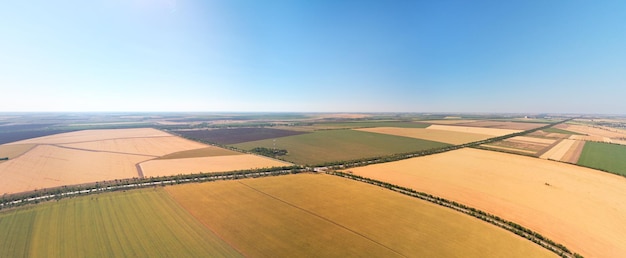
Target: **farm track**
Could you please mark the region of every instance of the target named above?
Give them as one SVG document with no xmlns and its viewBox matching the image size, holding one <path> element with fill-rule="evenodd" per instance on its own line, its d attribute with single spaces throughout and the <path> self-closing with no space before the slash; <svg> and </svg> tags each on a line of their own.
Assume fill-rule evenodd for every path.
<svg viewBox="0 0 626 258">
<path fill-rule="evenodd" d="M 362 237 L 374 243 L 403 257 L 407 257 L 399 252 L 365 235 L 347 227 L 334 221 L 313 212 L 288 202 L 277 197 L 257 189 L 249 185 L 242 182 L 238 182 L 241 184 L 259 193 L 269 197 L 287 205 L 291 207 L 295 208 L 311 215 L 321 219 L 330 223 L 346 230 L 352 233 Z"/>
</svg>

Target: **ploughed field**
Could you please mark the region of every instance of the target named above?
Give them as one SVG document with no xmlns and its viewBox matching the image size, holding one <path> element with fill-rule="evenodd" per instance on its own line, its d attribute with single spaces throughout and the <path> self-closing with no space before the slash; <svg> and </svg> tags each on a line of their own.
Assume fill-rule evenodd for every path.
<svg viewBox="0 0 626 258">
<path fill-rule="evenodd" d="M 622 201 L 626 193 L 626 178 L 595 170 L 563 163 L 497 152 L 465 148 L 449 152 L 388 163 L 349 169 L 354 174 L 410 188 L 454 201 L 485 211 L 533 230 L 587 257 L 626 257 L 626 202 Z"/>
<path fill-rule="evenodd" d="M 286 166 L 285 162 L 252 155 L 240 155 L 241 153 L 192 141 L 151 128 L 131 129 L 87 130 L 39 137 L 0 145 L 0 158 L 5 157 L 10 159 L 0 162 L 0 194 L 25 192 L 47 188 L 98 182 L 110 180 L 195 173 L 204 172 L 218 172 L 278 166 Z"/>
</svg>

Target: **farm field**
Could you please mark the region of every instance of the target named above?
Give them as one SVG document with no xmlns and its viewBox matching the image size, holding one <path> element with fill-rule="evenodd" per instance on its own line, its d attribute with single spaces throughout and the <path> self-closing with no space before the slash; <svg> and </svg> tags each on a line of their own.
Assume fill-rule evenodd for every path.
<svg viewBox="0 0 626 258">
<path fill-rule="evenodd" d="M 31 143 L 40 144 L 64 144 L 84 142 L 95 141 L 109 140 L 113 139 L 128 138 L 165 137 L 170 137 L 173 135 L 151 128 L 140 128 L 138 129 L 118 129 L 96 130 L 88 130 L 71 132 L 45 136 L 9 143 L 10 144 L 27 144 Z"/>
<path fill-rule="evenodd" d="M 486 139 L 494 137 L 490 135 L 460 132 L 441 130 L 434 129 L 412 128 L 379 127 L 372 128 L 368 128 L 354 129 L 360 131 L 385 134 L 420 139 L 440 142 L 457 145 Z"/>
<path fill-rule="evenodd" d="M 332 129 L 349 129 L 360 128 L 383 127 L 411 128 L 425 128 L 430 126 L 429 121 L 404 122 L 398 121 L 364 121 L 362 122 L 353 122 L 321 123 L 317 123 L 311 126 L 312 127 L 317 130 Z"/>
<path fill-rule="evenodd" d="M 126 178 L 138 177 L 138 173 L 134 165 L 148 158 L 144 156 L 101 152 L 93 152 L 70 149 L 47 145 L 39 145 L 18 158 L 6 161 L 0 164 L 0 194 L 9 193 L 14 193 L 66 185 L 70 185 Z"/>
<path fill-rule="evenodd" d="M 203 130 L 186 130 L 176 131 L 176 133 L 188 138 L 209 142 L 227 145 L 251 141 L 261 140 L 302 134 L 305 132 L 294 131 L 281 129 L 265 128 L 236 128 L 232 129 L 225 129 Z"/>
<path fill-rule="evenodd" d="M 289 153 L 281 158 L 297 164 L 320 164 L 328 162 L 347 160 L 395 154 L 448 146 L 448 144 L 444 143 L 397 136 L 351 130 L 326 130 L 322 131 L 316 131 L 312 133 L 266 140 L 249 142 L 232 145 L 234 147 L 241 149 L 250 150 L 256 147 L 286 149 Z"/>
<path fill-rule="evenodd" d="M 487 144 L 480 145 L 483 147 L 517 153 L 533 155 L 537 155 L 541 153 L 547 149 L 557 141 L 553 139 L 532 137 L 526 136 L 517 136 L 511 138 Z"/>
<path fill-rule="evenodd" d="M 0 162 L 0 175 L 3 179 L 0 183 L 0 194 L 22 192 L 45 188 L 96 182 L 100 181 L 140 177 L 143 173 L 136 167 L 138 163 L 169 154 L 166 158 L 198 157 L 207 157 L 219 155 L 233 155 L 239 153 L 228 150 L 195 142 L 168 134 L 155 129 L 145 128 L 137 129 L 91 130 L 74 132 L 35 138 L 3 145 L 0 145 L 0 156 L 6 151 L 9 161 Z"/>
<path fill-rule="evenodd" d="M 506 129 L 519 130 L 528 130 L 540 127 L 547 125 L 548 124 L 538 123 L 512 122 L 510 121 L 498 121 L 481 120 L 473 121 L 462 123 L 458 123 L 454 125 L 463 126 L 475 127 L 492 128 Z"/>
<path fill-rule="evenodd" d="M 572 153 L 576 153 L 576 150 L 580 148 L 584 145 L 584 142 L 575 140 L 567 139 L 563 139 L 555 145 L 540 156 L 541 159 L 544 159 L 560 161 L 564 161 L 577 159 L 579 157 L 574 157 Z"/>
<path fill-rule="evenodd" d="M 183 209 L 161 188 L 99 194 L 45 203 L 38 205 L 0 212 L 0 257 L 203 257 L 234 257 L 241 256 L 238 252 L 205 227 Z"/>
<path fill-rule="evenodd" d="M 445 125 L 431 125 L 425 129 L 431 129 L 448 131 L 468 133 L 481 134 L 493 136 L 493 137 L 506 135 L 523 131 L 523 130 L 504 129 L 494 128 L 472 127 L 467 126 Z"/>
<path fill-rule="evenodd" d="M 18 144 L 16 145 L 0 145 L 0 158 L 2 158 L 6 157 L 10 159 L 13 159 L 25 153 L 37 145 L 33 144 Z M 0 162 L 4 162 L 5 161 L 0 161 Z"/>
<path fill-rule="evenodd" d="M 243 154 L 243 153 L 230 150 L 213 146 L 208 147 L 176 152 L 161 156 L 154 160 L 171 159 L 193 158 L 204 157 L 222 156 L 235 155 L 239 155 Z"/>
<path fill-rule="evenodd" d="M 626 176 L 626 146 L 613 144 L 593 142 L 587 142 L 584 147 L 578 161 L 578 164 L 611 172 L 620 174 Z"/>
<path fill-rule="evenodd" d="M 549 133 L 570 134 L 568 135 L 585 135 L 580 133 L 570 131 L 557 128 L 553 127 L 551 127 L 549 128 L 543 129 L 542 131 Z"/>
<path fill-rule="evenodd" d="M 233 155 L 206 157 L 185 158 L 177 159 L 159 159 L 151 160 L 140 163 L 140 166 L 145 177 L 155 176 L 165 176 L 183 174 L 221 172 L 250 169 L 289 166 L 293 164 L 261 156 L 249 154 L 242 154 L 240 155 Z"/>
<path fill-rule="evenodd" d="M 560 124 L 556 126 L 556 128 L 574 132 L 585 135 L 612 138 L 626 138 L 626 131 L 621 130 L 613 128 L 604 127 L 598 126 L 592 126 L 573 124 L 569 124 Z"/>
<path fill-rule="evenodd" d="M 374 186 L 342 178 L 326 175 L 301 174 L 297 175 L 170 186 L 165 188 L 179 203 L 205 225 L 246 256 L 253 257 L 348 257 L 358 256 L 379 257 L 452 257 L 461 254 L 465 257 L 556 257 L 556 255 L 521 237 L 472 217 L 423 201 Z"/>
<path fill-rule="evenodd" d="M 572 165 L 516 155 L 467 148 L 439 154 L 405 160 L 350 169 L 354 174 L 407 187 L 471 206 L 514 222 L 537 232 L 587 257 L 622 257 L 626 255 L 626 214 L 626 202 L 622 201 L 626 193 L 626 179 L 620 176 Z"/>
</svg>

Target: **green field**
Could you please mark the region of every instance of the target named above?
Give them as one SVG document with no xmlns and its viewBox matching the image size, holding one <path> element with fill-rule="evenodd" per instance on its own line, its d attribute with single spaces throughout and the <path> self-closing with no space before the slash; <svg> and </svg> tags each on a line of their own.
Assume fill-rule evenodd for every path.
<svg viewBox="0 0 626 258">
<path fill-rule="evenodd" d="M 374 157 L 422 150 L 440 147 L 449 146 L 449 144 L 412 138 L 381 134 L 350 130 L 323 130 L 307 134 L 255 141 L 231 145 L 237 148 L 248 150 L 258 147 L 286 149 L 289 153 L 285 156 L 281 156 L 286 160 L 298 164 L 321 164 L 327 162 L 358 159 L 361 158 Z"/>
<path fill-rule="evenodd" d="M 626 146 L 606 143 L 592 142 L 586 142 L 577 164 L 620 174 L 626 176 Z"/>
<path fill-rule="evenodd" d="M 41 204 L 0 213 L 0 257 L 202 257 L 215 256 L 229 257 L 240 256 L 237 252 L 207 229 L 184 210 L 162 189 L 146 189 L 86 196 Z"/>
<path fill-rule="evenodd" d="M 549 128 L 541 130 L 548 133 L 558 133 L 562 134 L 579 135 L 585 135 L 583 134 L 582 134 L 566 130 L 551 127 Z"/>
<path fill-rule="evenodd" d="M 165 188 L 187 210 L 248 257 L 556 257 L 556 255 L 521 237 L 478 219 L 431 203 L 407 196 L 379 187 L 329 175 L 300 174 L 255 179 L 169 186 Z"/>
</svg>

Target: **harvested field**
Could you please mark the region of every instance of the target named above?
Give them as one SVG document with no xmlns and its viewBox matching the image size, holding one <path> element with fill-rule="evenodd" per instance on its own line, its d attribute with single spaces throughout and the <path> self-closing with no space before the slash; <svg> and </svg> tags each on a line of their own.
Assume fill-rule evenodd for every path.
<svg viewBox="0 0 626 258">
<path fill-rule="evenodd" d="M 575 132 L 586 135 L 595 136 L 605 137 L 610 138 L 626 138 L 626 133 L 625 131 L 613 128 L 597 126 L 592 127 L 584 125 L 566 124 L 560 124 L 554 127 Z"/>
<path fill-rule="evenodd" d="M 162 189 L 147 189 L 123 192 L 107 193 L 62 200 L 0 213 L 0 257 L 241 257 L 239 253 L 200 223 L 184 210 Z"/>
<path fill-rule="evenodd" d="M 312 133 L 267 140 L 249 142 L 233 145 L 235 147 L 242 149 L 250 150 L 256 147 L 286 149 L 289 153 L 281 158 L 297 164 L 321 164 L 327 162 L 349 160 L 389 155 L 399 153 L 403 153 L 447 146 L 448 144 L 437 142 L 411 138 L 352 130 L 327 130 L 323 131 L 316 131 Z"/>
<path fill-rule="evenodd" d="M 52 187 L 126 178 L 138 177 L 138 173 L 134 165 L 149 158 L 144 156 L 99 152 L 93 152 L 70 149 L 47 145 L 39 145 L 18 158 L 0 163 L 0 194 L 21 192 Z"/>
<path fill-rule="evenodd" d="M 439 130 L 459 132 L 468 133 L 481 134 L 494 136 L 501 136 L 519 132 L 524 131 L 522 130 L 503 129 L 493 128 L 470 127 L 466 126 L 444 125 L 432 125 L 426 128 L 431 130 L 434 129 Z"/>
<path fill-rule="evenodd" d="M 620 174 L 626 176 L 626 146 L 613 144 L 593 142 L 587 142 L 584 146 L 578 162 L 578 164 L 611 172 Z"/>
<path fill-rule="evenodd" d="M 545 159 L 552 160 L 561 161 L 567 152 L 573 147 L 576 142 L 575 140 L 565 139 L 562 140 L 552 148 L 544 153 L 544 154 L 540 156 L 541 159 Z"/>
<path fill-rule="evenodd" d="M 17 144 L 15 145 L 0 145 L 0 158 L 8 157 L 9 159 L 13 159 L 25 153 L 35 147 L 35 144 Z M 4 162 L 5 161 L 0 161 L 0 162 Z"/>
<path fill-rule="evenodd" d="M 582 152 L 585 144 L 587 142 L 583 141 L 575 141 L 575 142 L 572 146 L 565 154 L 562 158 L 561 161 L 568 162 L 568 163 L 577 164 L 577 163 Z"/>
<path fill-rule="evenodd" d="M 605 142 L 610 143 L 612 140 L 610 138 L 599 136 L 578 135 L 577 135 L 571 135 L 568 139 L 583 141 Z"/>
<path fill-rule="evenodd" d="M 571 134 L 552 133 L 546 132 L 543 130 L 539 130 L 526 135 L 527 136 L 529 136 L 537 138 L 559 139 L 563 139 L 567 138 L 571 136 Z"/>
<path fill-rule="evenodd" d="M 106 152 L 121 153 L 136 154 L 154 156 L 160 156 L 171 153 L 181 151 L 202 148 L 206 147 L 207 145 L 175 136 L 158 136 L 160 137 L 132 138 L 126 138 L 102 140 L 83 142 L 77 143 L 61 144 L 60 146 L 86 150 L 102 151 Z"/>
<path fill-rule="evenodd" d="M 371 128 L 354 129 L 356 130 L 368 132 L 385 134 L 421 139 L 446 143 L 451 144 L 462 144 L 492 138 L 490 135 L 479 134 L 458 132 L 432 129 L 412 128 L 379 127 Z"/>
<path fill-rule="evenodd" d="M 290 166 L 290 163 L 280 161 L 260 156 L 249 154 L 243 154 L 241 155 L 235 155 L 193 158 L 171 159 L 152 160 L 144 162 L 140 164 L 145 177 L 156 176 L 165 176 L 183 174 L 189 174 L 202 172 L 206 173 L 215 172 L 222 172 L 248 169 L 273 167 Z"/>
<path fill-rule="evenodd" d="M 61 144 L 74 143 L 105 140 L 125 138 L 159 137 L 167 137 L 173 135 L 151 128 L 139 128 L 137 129 L 118 129 L 96 130 L 89 130 L 70 132 L 29 139 L 11 143 L 12 144 L 28 144 L 32 143 L 39 144 Z"/>
<path fill-rule="evenodd" d="M 158 158 L 155 160 L 172 159 L 192 158 L 205 157 L 221 156 L 234 155 L 240 155 L 244 153 L 242 153 L 226 149 L 213 146 L 203 148 L 190 150 L 177 152 L 165 155 Z"/>
<path fill-rule="evenodd" d="M 326 175 L 301 174 L 297 175 L 170 186 L 165 188 L 181 205 L 208 227 L 245 256 L 255 257 L 452 257 L 460 255 L 464 257 L 556 257 L 552 253 L 520 237 L 477 219 L 439 206 L 378 187 L 342 178 Z"/>
<path fill-rule="evenodd" d="M 536 154 L 536 151 L 522 149 L 520 148 L 507 147 L 502 145 L 500 145 L 493 143 L 495 144 L 486 144 L 480 145 L 480 146 L 496 150 L 501 150 L 507 152 L 519 153 L 524 154 L 529 154 L 533 155 Z"/>
<path fill-rule="evenodd" d="M 439 154 L 393 162 L 350 169 L 352 173 L 421 191 L 474 207 L 529 228 L 587 257 L 626 257 L 626 202 L 622 201 L 626 193 L 626 179 L 620 176 L 572 165 L 516 155 L 467 148 Z"/>
<path fill-rule="evenodd" d="M 553 133 L 569 135 L 585 135 L 583 134 L 582 134 L 570 131 L 557 128 L 554 127 L 550 127 L 550 128 L 543 129 L 542 131 L 549 133 Z M 557 126 L 559 126 L 558 124 Z"/>
<path fill-rule="evenodd" d="M 19 141 L 36 137 L 39 137 L 67 132 L 69 130 L 55 130 L 33 131 L 10 131 L 6 132 L 0 130 L 0 144 L 13 143 Z M 22 144 L 21 143 L 16 144 Z"/>
<path fill-rule="evenodd" d="M 509 121 L 492 121 L 481 120 L 477 121 L 463 123 L 459 123 L 455 125 L 464 126 L 474 127 L 491 128 L 507 129 L 518 130 L 528 130 L 533 129 L 547 125 L 548 124 L 536 123 L 513 122 Z"/>
<path fill-rule="evenodd" d="M 235 128 L 233 129 L 198 130 L 177 131 L 176 133 L 188 138 L 203 141 L 221 144 L 233 144 L 252 141 L 268 139 L 302 134 L 306 132 L 267 128 Z"/>
<path fill-rule="evenodd" d="M 552 144 L 556 141 L 552 139 L 547 139 L 534 137 L 522 136 L 517 136 L 515 137 L 514 137 L 507 139 L 511 141 L 528 142 L 540 144 L 548 144 L 546 145 Z"/>
<path fill-rule="evenodd" d="M 140 177 L 141 173 L 137 169 L 135 164 L 167 154 L 173 154 L 167 157 L 187 157 L 201 155 L 230 155 L 232 151 L 209 146 L 178 137 L 153 129 L 116 129 L 114 130 L 88 130 L 36 138 L 0 146 L 0 156 L 3 150 L 11 150 L 14 155 L 23 154 L 15 158 L 11 158 L 7 161 L 0 163 L 0 175 L 3 179 L 0 183 L 0 193 L 14 193 L 39 189 L 69 185 L 91 183 L 99 181 Z"/>
</svg>

